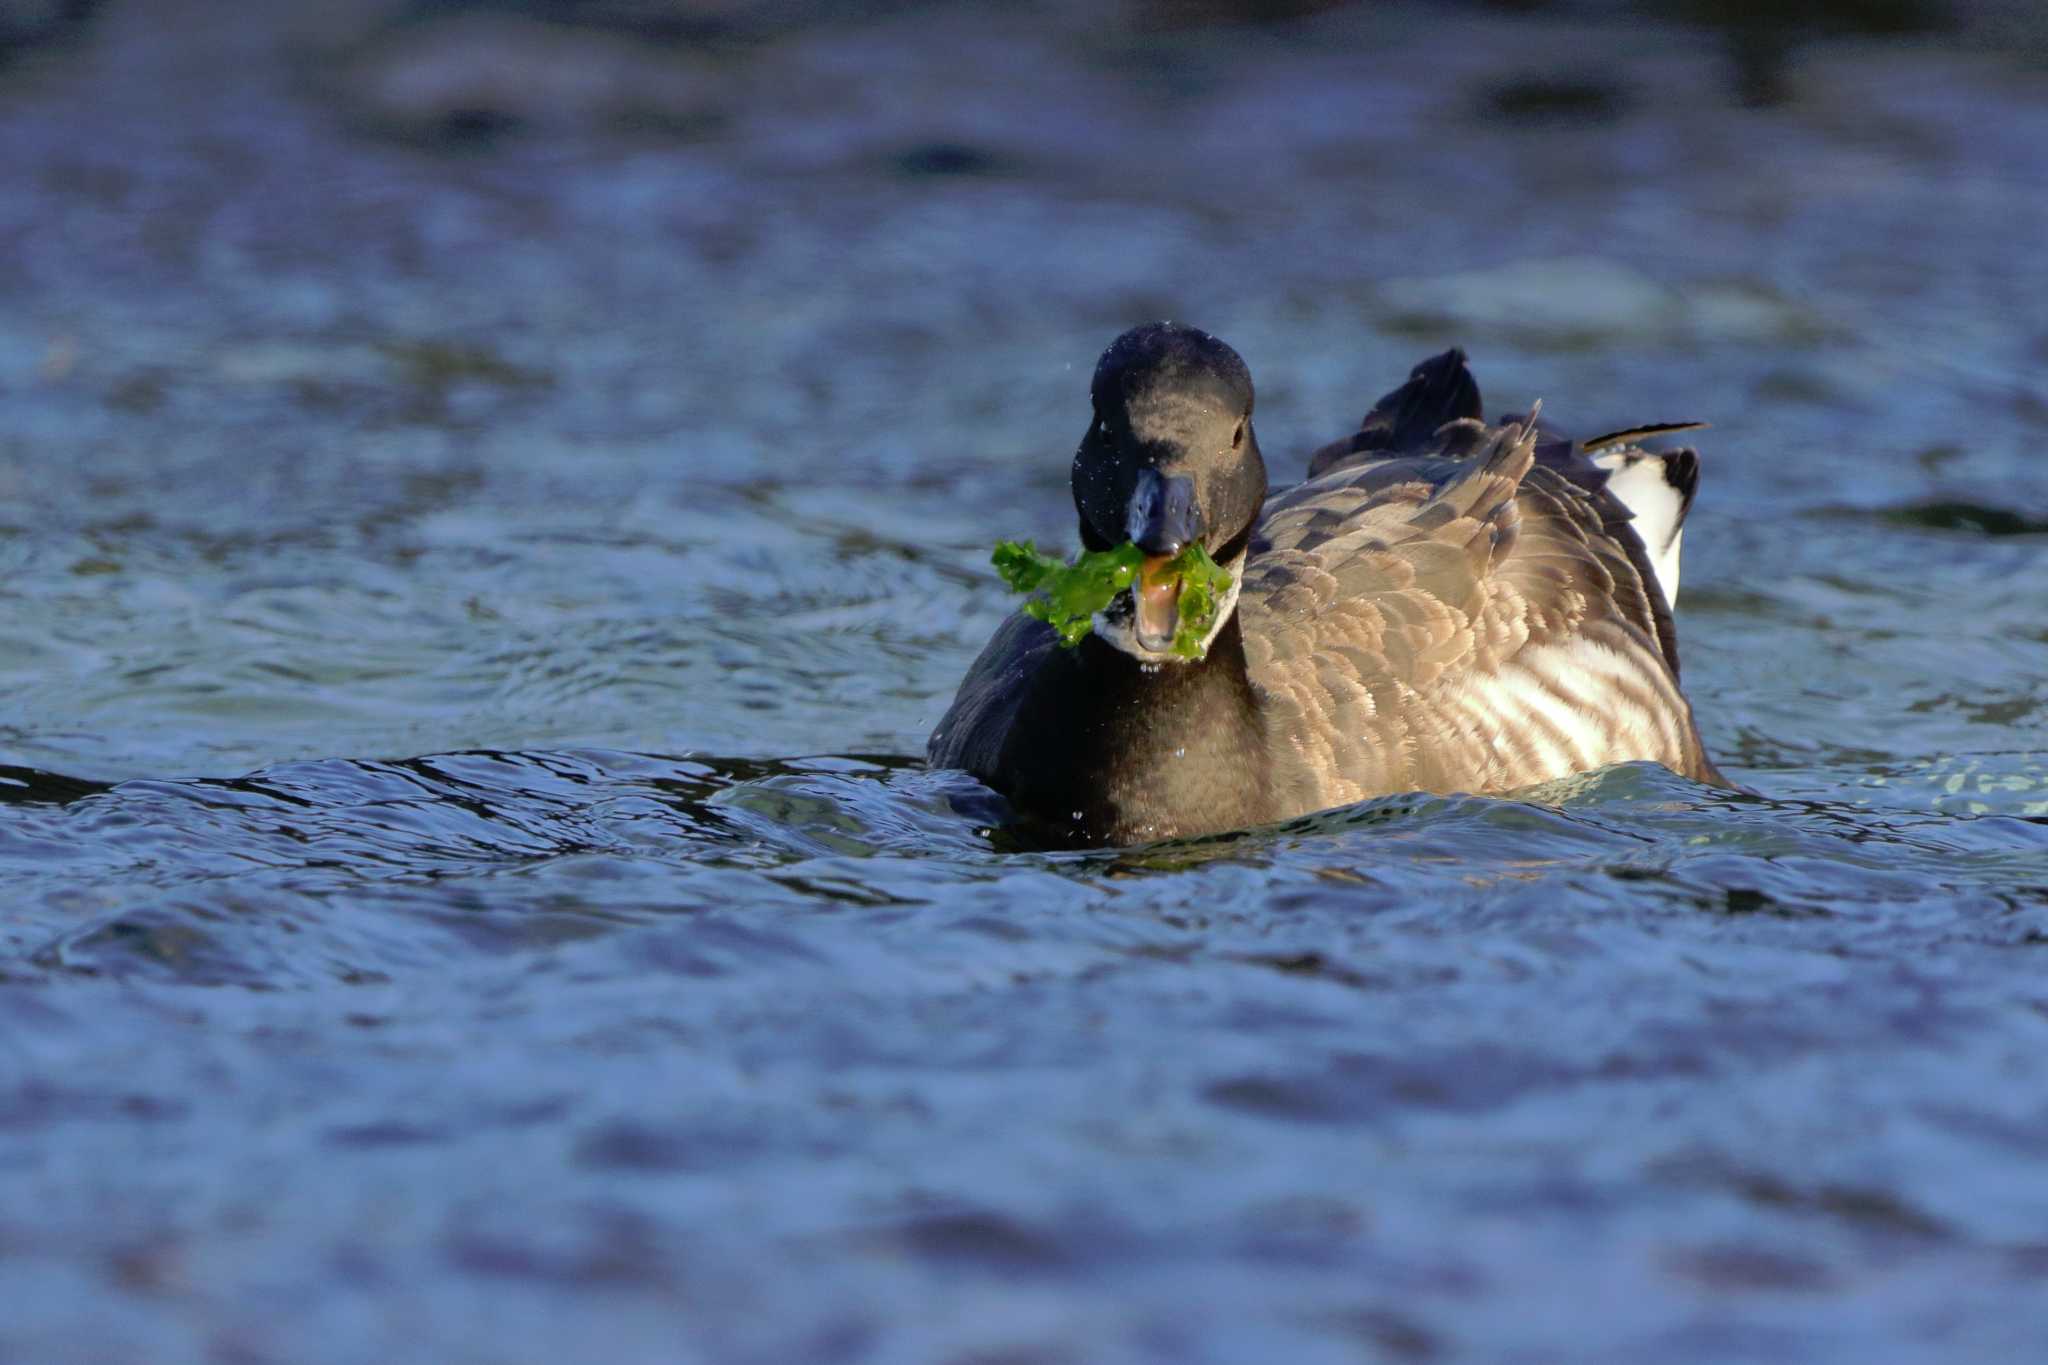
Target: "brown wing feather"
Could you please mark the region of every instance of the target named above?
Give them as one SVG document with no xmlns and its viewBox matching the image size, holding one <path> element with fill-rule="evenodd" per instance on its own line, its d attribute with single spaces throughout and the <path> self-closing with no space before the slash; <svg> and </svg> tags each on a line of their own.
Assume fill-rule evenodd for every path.
<svg viewBox="0 0 2048 1365">
<path fill-rule="evenodd" d="M 1500 791 L 1629 758 L 1651 758 L 1696 777 L 1712 774 L 1659 643 L 1658 601 L 1612 528 L 1599 494 L 1536 462 L 1534 417 L 1487 433 L 1476 454 L 1462 460 L 1427 454 L 1344 464 L 1274 499 L 1261 525 L 1240 601 L 1251 678 L 1262 695 L 1279 770 L 1308 809 L 1406 789 Z"/>
</svg>

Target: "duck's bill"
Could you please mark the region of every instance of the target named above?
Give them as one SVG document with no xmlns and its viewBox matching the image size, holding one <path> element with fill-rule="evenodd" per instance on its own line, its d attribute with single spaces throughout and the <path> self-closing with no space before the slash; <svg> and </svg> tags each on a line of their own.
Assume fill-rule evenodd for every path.
<svg viewBox="0 0 2048 1365">
<path fill-rule="evenodd" d="M 1149 651 L 1165 652 L 1171 649 L 1179 626 L 1180 573 L 1171 568 L 1172 557 L 1160 555 L 1145 557 L 1131 586 L 1134 608 L 1134 633 L 1139 644 Z"/>
</svg>

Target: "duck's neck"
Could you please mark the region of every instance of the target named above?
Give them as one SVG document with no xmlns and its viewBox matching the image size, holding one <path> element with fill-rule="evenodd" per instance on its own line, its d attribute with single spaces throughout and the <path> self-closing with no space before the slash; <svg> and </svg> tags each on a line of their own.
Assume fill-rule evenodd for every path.
<svg viewBox="0 0 2048 1365">
<path fill-rule="evenodd" d="M 1130 843 L 1230 829 L 1269 820 L 1274 814 L 1261 713 L 1249 678 L 1237 616 L 1233 612 L 1200 661 L 1145 666 L 1092 634 L 1073 650 L 1060 650 L 1033 678 L 998 767 L 1013 778 L 1008 795 L 1015 807 L 1057 839 L 1088 843 Z"/>
</svg>

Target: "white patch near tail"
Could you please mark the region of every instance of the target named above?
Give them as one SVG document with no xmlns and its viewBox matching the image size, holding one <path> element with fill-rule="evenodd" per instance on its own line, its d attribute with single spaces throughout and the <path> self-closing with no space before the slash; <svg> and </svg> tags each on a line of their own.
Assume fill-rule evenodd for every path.
<svg viewBox="0 0 2048 1365">
<path fill-rule="evenodd" d="M 1592 453 L 1591 460 L 1610 475 L 1608 488 L 1634 516 L 1633 526 L 1643 541 L 1667 604 L 1675 609 L 1679 586 L 1682 528 L 1697 480 L 1697 465 L 1687 452 L 1660 453 L 1624 446 Z"/>
</svg>

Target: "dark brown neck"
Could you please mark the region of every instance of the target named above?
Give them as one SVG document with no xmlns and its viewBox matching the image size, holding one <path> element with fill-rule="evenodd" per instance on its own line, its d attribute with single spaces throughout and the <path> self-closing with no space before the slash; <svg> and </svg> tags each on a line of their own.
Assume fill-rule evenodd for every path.
<svg viewBox="0 0 2048 1365">
<path fill-rule="evenodd" d="M 1036 832 L 1053 842 L 1125 844 L 1236 828 L 1274 818 L 1261 717 L 1249 680 L 1237 617 L 1233 613 L 1200 662 L 1146 666 L 1092 635 L 1071 651 L 1062 650 L 1036 673 L 1011 730 L 998 770 L 1013 776 L 1007 796 Z"/>
</svg>

